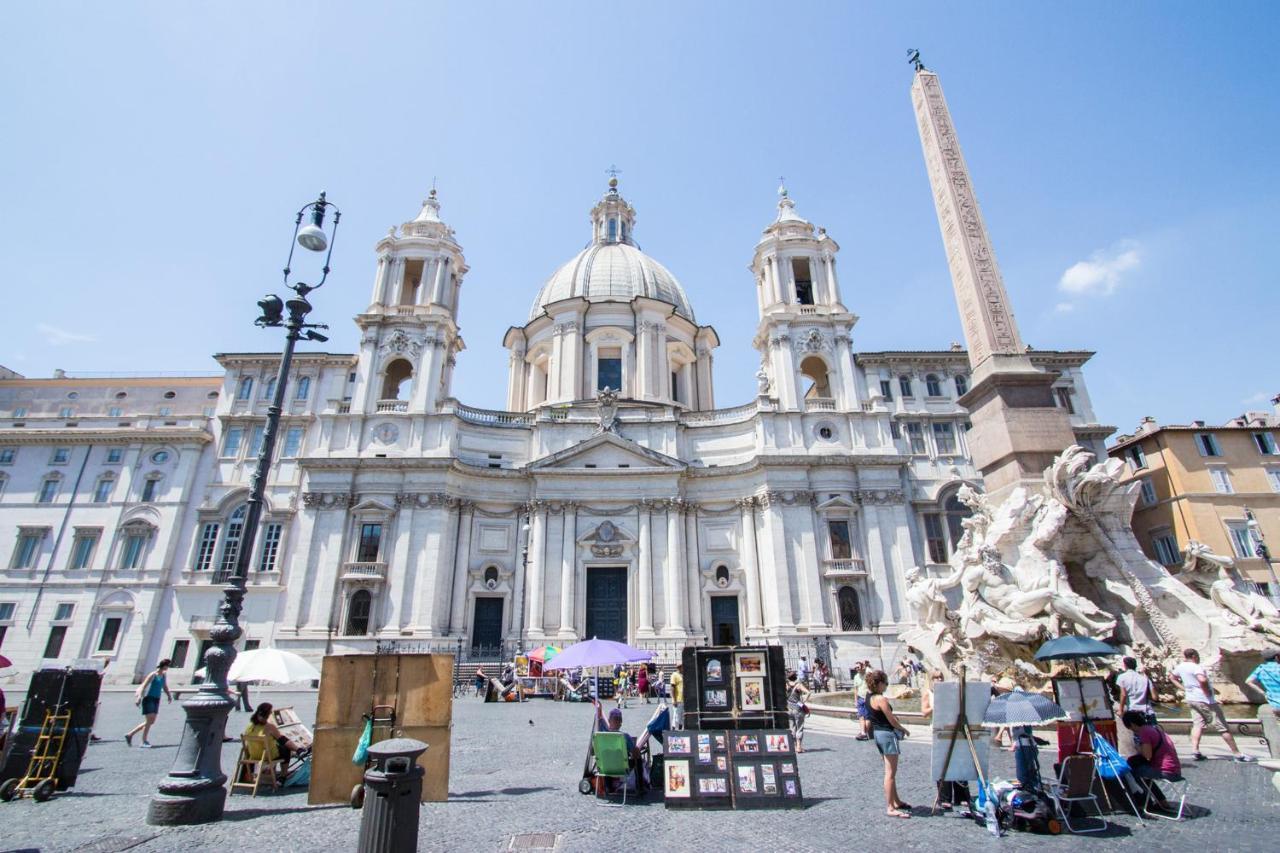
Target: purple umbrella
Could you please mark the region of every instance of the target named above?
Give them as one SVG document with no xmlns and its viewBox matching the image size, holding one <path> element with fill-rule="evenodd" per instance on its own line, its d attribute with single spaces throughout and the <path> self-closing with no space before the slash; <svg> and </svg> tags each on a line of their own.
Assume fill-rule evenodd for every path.
<svg viewBox="0 0 1280 853">
<path fill-rule="evenodd" d="M 634 648 L 624 643 L 594 638 L 568 647 L 555 656 L 544 668 L 548 670 L 561 670 L 610 666 L 650 660 L 654 656 L 653 652 Z"/>
</svg>

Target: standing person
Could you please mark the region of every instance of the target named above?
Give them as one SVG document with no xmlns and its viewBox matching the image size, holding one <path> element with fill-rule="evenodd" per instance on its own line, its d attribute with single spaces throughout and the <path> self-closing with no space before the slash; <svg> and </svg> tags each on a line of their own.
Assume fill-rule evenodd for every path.
<svg viewBox="0 0 1280 853">
<path fill-rule="evenodd" d="M 160 705 L 160 697 L 163 693 L 169 702 L 173 701 L 167 685 L 167 672 L 172 662 L 166 658 L 159 662 L 157 668 L 147 675 L 135 693 L 135 704 L 140 706 L 144 720 L 124 735 L 127 745 L 132 747 L 132 737 L 141 730 L 142 734 L 141 748 L 151 748 L 149 733 L 157 718 Z"/>
<path fill-rule="evenodd" d="M 856 736 L 857 740 L 866 741 L 870 739 L 869 711 L 867 704 L 867 693 L 866 670 L 863 662 L 858 662 L 853 669 L 852 687 L 855 707 L 855 719 L 859 721 L 860 730 Z"/>
<path fill-rule="evenodd" d="M 787 691 L 786 698 L 790 721 L 791 732 L 795 743 L 795 752 L 800 753 L 804 752 L 803 743 L 807 707 L 805 701 L 810 693 L 809 688 L 799 679 L 795 671 L 790 671 L 787 676 Z"/>
<path fill-rule="evenodd" d="M 868 703 L 870 714 L 870 723 L 877 748 L 885 762 L 884 788 L 887 815 L 896 818 L 911 818 L 911 806 L 901 800 L 896 787 L 896 776 L 900 750 L 899 741 L 908 734 L 895 715 L 889 702 L 882 694 L 888 685 L 888 678 L 883 671 L 873 670 L 867 677 L 867 689 L 870 695 Z"/>
<path fill-rule="evenodd" d="M 1268 743 L 1271 757 L 1276 758 L 1280 757 L 1280 650 L 1272 652 L 1247 678 L 1246 685 L 1264 696 L 1266 702 L 1258 708 L 1258 717 L 1261 723 L 1264 736 Z"/>
<path fill-rule="evenodd" d="M 809 682 L 811 672 L 809 663 L 804 655 L 799 658 L 798 671 L 798 676 L 800 681 L 807 686 Z"/>
<path fill-rule="evenodd" d="M 1120 713 L 1133 710 L 1144 714 L 1145 724 L 1153 726 L 1158 724 L 1152 703 L 1154 690 L 1151 680 L 1147 675 L 1137 672 L 1137 660 L 1132 657 L 1123 657 L 1123 670 L 1116 678 L 1116 685 L 1119 691 L 1118 704 Z"/>
<path fill-rule="evenodd" d="M 683 728 L 683 695 L 684 681 L 682 664 L 677 664 L 670 678 L 671 710 L 671 716 L 672 728 L 679 730 Z"/>
<path fill-rule="evenodd" d="M 638 667 L 636 681 L 638 694 L 643 698 L 645 704 L 649 704 L 649 674 L 647 668 L 643 664 Z"/>
<path fill-rule="evenodd" d="M 1185 649 L 1184 660 L 1171 672 L 1181 682 L 1190 711 L 1192 727 L 1191 732 L 1191 742 L 1194 760 L 1202 761 L 1206 758 L 1200 751 L 1200 742 L 1206 724 L 1220 734 L 1232 752 L 1236 761 L 1251 762 L 1257 760 L 1242 753 L 1227 726 L 1221 705 L 1217 701 L 1213 689 L 1201 664 L 1199 653 L 1194 649 Z"/>
<path fill-rule="evenodd" d="M 482 666 L 478 666 L 473 678 L 475 695 L 483 697 L 487 683 L 487 676 Z"/>
</svg>

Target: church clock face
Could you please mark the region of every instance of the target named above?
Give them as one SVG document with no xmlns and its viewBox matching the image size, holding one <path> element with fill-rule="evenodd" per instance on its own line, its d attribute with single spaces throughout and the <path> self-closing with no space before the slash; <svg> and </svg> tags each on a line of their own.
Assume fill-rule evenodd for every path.
<svg viewBox="0 0 1280 853">
<path fill-rule="evenodd" d="M 398 440 L 399 436 L 399 430 L 394 424 L 388 423 L 383 423 L 373 429 L 372 434 L 373 439 L 378 443 L 384 445 L 392 444 Z"/>
</svg>

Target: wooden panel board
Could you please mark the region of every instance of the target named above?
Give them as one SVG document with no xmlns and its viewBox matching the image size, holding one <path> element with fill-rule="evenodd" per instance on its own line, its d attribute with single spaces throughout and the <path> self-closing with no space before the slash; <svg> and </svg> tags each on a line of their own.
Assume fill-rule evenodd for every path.
<svg viewBox="0 0 1280 853">
<path fill-rule="evenodd" d="M 422 801 L 443 801 L 447 799 L 449 767 L 453 655 L 399 655 L 353 655 L 329 656 L 324 659 L 317 711 L 311 787 L 307 801 L 312 804 L 347 802 L 353 787 L 361 782 L 365 768 L 350 761 L 365 725 L 363 716 L 371 711 L 373 705 L 395 705 L 397 735 L 422 740 L 430 745 L 420 762 L 426 771 Z M 376 740 L 388 737 L 382 731 L 375 731 Z"/>
</svg>

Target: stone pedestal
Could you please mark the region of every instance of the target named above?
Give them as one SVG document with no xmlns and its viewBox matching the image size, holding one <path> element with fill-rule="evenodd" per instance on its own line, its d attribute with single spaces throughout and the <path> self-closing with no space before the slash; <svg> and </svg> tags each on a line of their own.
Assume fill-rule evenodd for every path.
<svg viewBox="0 0 1280 853">
<path fill-rule="evenodd" d="M 1053 375 L 1033 368 L 1022 370 L 996 370 L 976 375 L 974 386 L 958 401 L 969 410 L 972 427 L 966 435 L 972 460 L 982 474 L 987 494 L 993 503 L 999 503 L 1018 485 L 1037 487 L 1043 482 L 1043 473 L 1062 450 L 1075 442 L 1068 414 L 1054 404 L 1050 389 L 1055 379 Z"/>
</svg>

